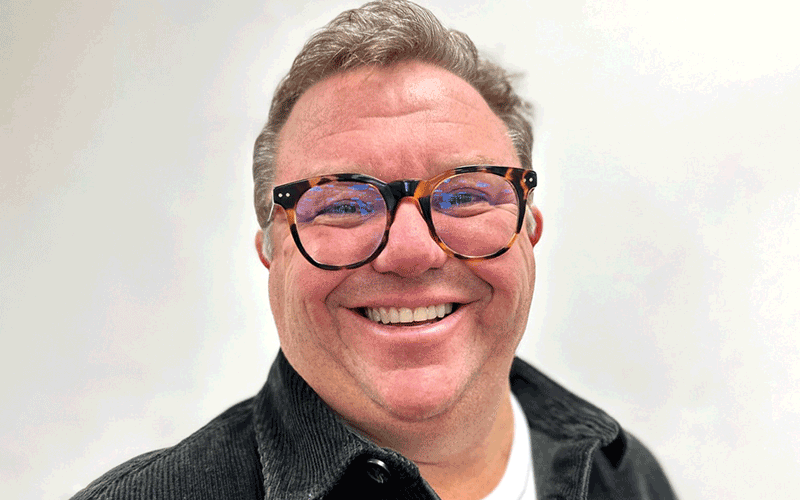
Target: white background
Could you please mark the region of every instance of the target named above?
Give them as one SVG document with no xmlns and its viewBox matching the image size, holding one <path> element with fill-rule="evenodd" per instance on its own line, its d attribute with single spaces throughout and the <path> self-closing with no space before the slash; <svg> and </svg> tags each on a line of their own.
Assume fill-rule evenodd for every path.
<svg viewBox="0 0 800 500">
<path fill-rule="evenodd" d="M 800 173 L 797 150 L 800 131 L 800 38 L 796 33 L 797 9 L 793 2 L 680 1 L 477 1 L 466 7 L 453 0 L 427 3 L 447 25 L 466 31 L 486 54 L 525 76 L 519 88 L 537 107 L 534 167 L 541 178 L 535 197 L 545 217 L 544 237 L 536 249 L 539 273 L 530 324 L 520 353 L 563 384 L 607 410 L 655 451 L 680 495 L 685 498 L 788 498 L 800 491 L 800 263 Z M 138 453 L 173 444 L 261 386 L 278 345 L 267 300 L 267 274 L 252 249 L 257 223 L 252 209 L 250 159 L 253 142 L 266 117 L 272 90 L 309 34 L 351 3 L 276 1 L 5 1 L 0 8 L 2 142 L 0 146 L 0 439 L 2 498 L 65 499 L 110 467 Z"/>
</svg>

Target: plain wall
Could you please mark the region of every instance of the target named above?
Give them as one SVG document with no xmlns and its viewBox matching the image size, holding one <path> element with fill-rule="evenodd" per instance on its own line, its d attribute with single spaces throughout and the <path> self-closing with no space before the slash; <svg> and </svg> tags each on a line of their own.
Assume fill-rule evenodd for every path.
<svg viewBox="0 0 800 500">
<path fill-rule="evenodd" d="M 466 31 L 486 54 L 524 76 L 519 88 L 536 106 L 534 166 L 541 180 L 534 197 L 545 218 L 544 236 L 536 249 L 538 280 L 530 322 L 519 354 L 608 412 L 653 448 L 682 498 L 785 498 L 800 489 L 800 263 L 800 176 L 797 141 L 800 131 L 800 41 L 795 31 L 796 6 L 788 2 L 504 1 L 426 2 L 447 25 Z M 273 89 L 310 33 L 352 3 L 333 1 L 77 1 L 27 2 L 12 0 L 0 7 L 2 154 L 0 162 L 0 403 L 0 479 L 5 498 L 64 500 L 110 467 L 139 453 L 173 444 L 236 402 L 259 390 L 278 347 L 267 296 L 267 274 L 252 246 L 257 224 L 252 207 L 251 146 L 265 119 Z"/>
</svg>

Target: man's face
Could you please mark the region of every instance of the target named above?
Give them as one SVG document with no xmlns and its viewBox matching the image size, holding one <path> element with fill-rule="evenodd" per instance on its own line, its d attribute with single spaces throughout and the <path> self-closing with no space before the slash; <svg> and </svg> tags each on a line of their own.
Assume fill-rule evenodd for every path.
<svg viewBox="0 0 800 500">
<path fill-rule="evenodd" d="M 450 409 L 487 402 L 486 395 L 504 390 L 515 349 L 525 328 L 534 285 L 535 267 L 532 249 L 534 241 L 524 230 L 509 251 L 497 258 L 479 262 L 467 262 L 448 257 L 430 237 L 419 209 L 407 198 L 400 203 L 386 248 L 374 261 L 355 270 L 325 271 L 308 264 L 294 244 L 283 212 L 279 207 L 271 232 L 274 251 L 269 266 L 270 300 L 284 353 L 295 368 L 332 408 L 351 422 L 372 425 L 394 421 L 418 421 L 442 415 Z M 363 69 L 332 76 L 309 89 L 296 104 L 280 136 L 275 185 L 325 174 L 347 172 L 363 173 L 387 181 L 412 178 L 425 179 L 458 166 L 476 164 L 520 166 L 505 126 L 471 85 L 443 69 L 417 62 L 405 62 L 387 69 Z M 454 311 L 441 319 L 410 325 L 378 323 L 368 318 L 367 309 L 397 310 L 446 305 Z"/>
</svg>

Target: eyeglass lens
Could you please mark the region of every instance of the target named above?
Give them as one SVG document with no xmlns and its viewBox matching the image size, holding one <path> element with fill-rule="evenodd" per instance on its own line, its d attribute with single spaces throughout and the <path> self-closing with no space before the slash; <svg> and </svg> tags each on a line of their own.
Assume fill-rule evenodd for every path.
<svg viewBox="0 0 800 500">
<path fill-rule="evenodd" d="M 296 208 L 296 227 L 303 247 L 312 259 L 319 263 L 336 266 L 346 266 L 366 259 L 372 255 L 381 243 L 389 217 L 385 201 L 377 187 L 367 183 L 348 181 L 336 181 L 312 187 L 299 199 Z M 430 195 L 431 217 L 435 232 L 441 241 L 455 253 L 470 257 L 480 257 L 490 255 L 505 247 L 516 232 L 519 205 L 516 192 L 510 182 L 501 176 L 485 172 L 472 172 L 452 176 L 437 184 Z"/>
</svg>

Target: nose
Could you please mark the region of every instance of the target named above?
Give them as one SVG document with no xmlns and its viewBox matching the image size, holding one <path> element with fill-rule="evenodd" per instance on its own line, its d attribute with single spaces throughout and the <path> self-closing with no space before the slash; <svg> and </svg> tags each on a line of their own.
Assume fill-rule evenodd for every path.
<svg viewBox="0 0 800 500">
<path fill-rule="evenodd" d="M 371 264 L 376 271 L 382 273 L 394 273 L 404 277 L 410 277 L 422 274 L 429 269 L 439 268 L 444 265 L 447 258 L 446 254 L 431 237 L 428 227 L 415 200 L 408 198 L 402 199 L 397 207 L 393 223 L 390 229 L 388 241 L 385 247 L 375 260 Z"/>
</svg>

